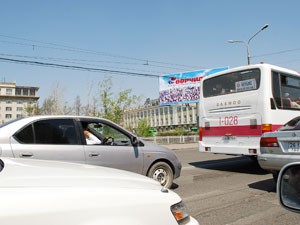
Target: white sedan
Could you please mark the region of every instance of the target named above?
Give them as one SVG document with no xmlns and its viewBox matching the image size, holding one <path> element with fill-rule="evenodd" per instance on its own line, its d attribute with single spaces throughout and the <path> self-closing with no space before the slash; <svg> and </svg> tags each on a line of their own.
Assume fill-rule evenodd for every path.
<svg viewBox="0 0 300 225">
<path fill-rule="evenodd" d="M 128 224 L 132 225 L 153 224 L 160 224 L 164 225 L 173 224 L 199 224 L 194 218 L 189 216 L 181 199 L 177 194 L 163 187 L 156 181 L 138 174 L 133 173 L 110 168 L 79 164 L 72 163 L 37 160 L 2 158 L 0 160 L 0 186 L 1 190 L 0 195 L 1 202 L 0 207 L 0 220 L 2 225 L 50 225 L 48 224 L 63 225 L 115 225 Z"/>
</svg>

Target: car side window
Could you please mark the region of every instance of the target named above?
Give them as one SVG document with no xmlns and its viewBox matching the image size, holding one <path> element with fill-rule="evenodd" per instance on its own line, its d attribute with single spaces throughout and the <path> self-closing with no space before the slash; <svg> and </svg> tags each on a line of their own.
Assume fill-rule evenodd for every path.
<svg viewBox="0 0 300 225">
<path fill-rule="evenodd" d="M 96 122 L 98 123 L 89 123 L 89 128 L 91 132 L 101 139 L 101 144 L 105 145 L 122 146 L 127 146 L 131 145 L 131 141 L 129 137 L 120 131 L 109 125 L 102 123 Z"/>
<path fill-rule="evenodd" d="M 103 124 L 102 130 L 102 134 L 105 138 L 107 140 L 106 143 L 108 145 L 123 146 L 127 146 L 131 145 L 131 141 L 129 137 L 123 133 L 116 129 L 106 124 Z"/>
<path fill-rule="evenodd" d="M 20 131 L 15 134 L 14 137 L 20 142 L 26 144 L 30 144 L 34 143 L 34 138 L 32 124 L 31 124 L 27 126 Z"/>
<path fill-rule="evenodd" d="M 79 144 L 79 138 L 77 138 L 77 136 L 74 121 L 70 119 L 50 119 L 48 120 L 41 120 L 34 123 L 33 125 L 35 136 L 35 143 L 38 144 Z"/>
</svg>

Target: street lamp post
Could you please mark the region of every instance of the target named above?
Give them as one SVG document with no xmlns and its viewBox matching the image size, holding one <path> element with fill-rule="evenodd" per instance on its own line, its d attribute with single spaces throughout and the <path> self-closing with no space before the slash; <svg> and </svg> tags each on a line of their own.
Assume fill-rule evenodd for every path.
<svg viewBox="0 0 300 225">
<path fill-rule="evenodd" d="M 244 43 L 246 47 L 247 51 L 247 57 L 248 65 L 250 65 L 250 57 L 249 44 L 251 40 L 263 30 L 267 28 L 270 25 L 266 24 L 262 27 L 262 28 L 251 37 L 248 41 L 249 42 L 246 42 L 242 40 L 228 40 L 229 43 Z"/>
</svg>

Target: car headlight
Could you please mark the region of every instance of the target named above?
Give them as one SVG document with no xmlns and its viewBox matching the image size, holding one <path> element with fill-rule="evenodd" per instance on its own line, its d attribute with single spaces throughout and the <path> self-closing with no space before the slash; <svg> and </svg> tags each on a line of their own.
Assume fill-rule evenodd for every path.
<svg viewBox="0 0 300 225">
<path fill-rule="evenodd" d="M 190 218 L 188 214 L 187 209 L 182 201 L 178 203 L 171 206 L 171 211 L 175 218 L 179 225 L 180 224 L 187 224 L 185 223 L 189 222 Z"/>
</svg>

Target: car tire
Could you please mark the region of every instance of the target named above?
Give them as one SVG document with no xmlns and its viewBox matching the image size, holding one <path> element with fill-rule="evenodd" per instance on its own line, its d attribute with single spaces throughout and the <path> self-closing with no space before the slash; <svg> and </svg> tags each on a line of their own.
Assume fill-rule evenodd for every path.
<svg viewBox="0 0 300 225">
<path fill-rule="evenodd" d="M 273 179 L 275 182 L 276 183 L 277 183 L 279 172 L 280 171 L 272 171 Z"/>
<path fill-rule="evenodd" d="M 153 165 L 152 166 L 149 171 L 147 176 L 153 179 L 158 181 L 161 185 L 167 188 L 169 188 L 172 186 L 173 180 L 173 172 L 170 166 L 165 162 L 158 162 Z"/>
</svg>

